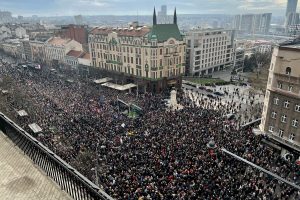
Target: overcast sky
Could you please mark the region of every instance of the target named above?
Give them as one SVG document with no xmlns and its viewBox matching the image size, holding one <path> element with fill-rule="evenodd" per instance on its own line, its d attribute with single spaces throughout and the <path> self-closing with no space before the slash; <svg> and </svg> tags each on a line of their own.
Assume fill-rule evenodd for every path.
<svg viewBox="0 0 300 200">
<path fill-rule="evenodd" d="M 160 6 L 164 4 L 168 6 L 168 11 L 171 15 L 175 6 L 177 7 L 177 12 L 180 14 L 228 14 L 251 13 L 271 12 L 275 15 L 284 15 L 286 7 L 287 0 L 0 0 L 0 9 L 3 10 L 11 11 L 14 16 L 21 15 L 26 16 L 30 16 L 35 14 L 41 16 L 57 16 L 76 15 L 80 14 L 85 15 L 136 15 L 137 11 L 141 15 L 148 15 L 152 14 L 153 7 L 156 6 L 158 11 L 160 10 Z"/>
</svg>

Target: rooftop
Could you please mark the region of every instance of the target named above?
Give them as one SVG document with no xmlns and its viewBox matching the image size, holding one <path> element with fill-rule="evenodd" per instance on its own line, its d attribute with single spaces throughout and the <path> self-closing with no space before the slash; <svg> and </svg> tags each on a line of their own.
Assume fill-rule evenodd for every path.
<svg viewBox="0 0 300 200">
<path fill-rule="evenodd" d="M 67 53 L 67 57 L 68 56 L 79 58 L 84 52 L 81 51 L 71 50 Z"/>
<path fill-rule="evenodd" d="M 182 41 L 183 39 L 181 35 L 178 27 L 177 24 L 154 24 L 149 35 L 149 39 L 154 38 L 154 36 L 157 38 L 158 42 L 162 42 L 166 41 L 170 38 L 173 38 L 177 40 Z"/>
<path fill-rule="evenodd" d="M 127 36 L 138 37 L 142 37 L 149 33 L 150 32 L 150 28 L 146 27 L 130 28 L 100 28 L 98 27 L 91 30 L 90 34 L 94 34 L 107 35 L 110 33 L 115 32 L 120 36 Z"/>
<path fill-rule="evenodd" d="M 30 159 L 26 156 L 13 144 L 11 140 L 6 137 L 1 131 L 0 134 L 0 172 L 1 176 L 0 183 L 0 187 L 1 199 L 12 200 L 27 200 L 25 199 L 36 200 L 44 199 L 51 200 L 71 200 L 71 198 L 68 194 L 61 190 L 57 184 L 56 184 L 48 177 L 38 168 L 34 164 Z"/>
<path fill-rule="evenodd" d="M 53 37 L 49 39 L 48 42 L 50 44 L 57 46 L 62 46 L 66 44 L 72 40 L 70 39 L 63 39 L 59 37 Z"/>
<path fill-rule="evenodd" d="M 90 59 L 90 54 L 85 52 L 79 57 L 85 59 Z"/>
</svg>

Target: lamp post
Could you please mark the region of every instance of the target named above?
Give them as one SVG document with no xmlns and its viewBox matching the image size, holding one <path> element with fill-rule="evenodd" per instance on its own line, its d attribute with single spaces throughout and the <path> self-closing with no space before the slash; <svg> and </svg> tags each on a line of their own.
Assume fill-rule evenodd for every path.
<svg viewBox="0 0 300 200">
<path fill-rule="evenodd" d="M 216 155 L 215 150 L 217 148 L 217 144 L 216 146 L 213 136 L 207 144 L 207 146 L 210 156 L 214 159 L 216 159 Z"/>
</svg>

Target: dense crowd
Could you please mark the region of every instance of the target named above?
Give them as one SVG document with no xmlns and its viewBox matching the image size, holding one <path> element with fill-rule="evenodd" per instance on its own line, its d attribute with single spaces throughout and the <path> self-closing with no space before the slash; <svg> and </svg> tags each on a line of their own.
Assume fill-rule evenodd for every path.
<svg viewBox="0 0 300 200">
<path fill-rule="evenodd" d="M 1 97 L 2 103 L 1 107 L 8 116 L 13 116 L 13 110 L 25 109 L 29 115 L 28 119 L 15 119 L 29 132 L 28 123 L 37 123 L 44 131 L 37 136 L 39 140 L 93 181 L 98 180 L 99 184 L 108 194 L 117 199 L 271 199 L 300 199 L 299 191 L 268 176 L 222 152 L 220 148 L 224 148 L 260 166 L 265 168 L 294 183 L 299 183 L 300 178 L 299 167 L 293 162 L 288 162 L 280 157 L 280 153 L 270 148 L 262 142 L 264 135 L 256 136 L 251 132 L 251 127 L 241 129 L 238 120 L 226 118 L 226 114 L 238 110 L 240 106 L 232 102 L 221 103 L 221 99 L 211 99 L 200 95 L 195 98 L 187 91 L 178 91 L 178 101 L 184 108 L 179 110 L 171 110 L 166 108 L 163 99 L 167 98 L 167 94 L 152 94 L 148 93 L 136 95 L 128 93 L 124 93 L 96 85 L 90 81 L 73 77 L 74 82 L 67 82 L 66 78 L 60 76 L 45 69 L 41 70 L 20 69 L 4 62 L 0 68 L 1 88 L 9 90 L 9 94 L 5 97 Z M 118 98 L 126 102 L 134 103 L 143 109 L 143 114 L 139 117 L 134 119 L 130 118 L 119 109 Z M 212 153 L 206 145 L 214 139 L 217 147 Z M 96 179 L 94 170 L 98 171 Z"/>
</svg>

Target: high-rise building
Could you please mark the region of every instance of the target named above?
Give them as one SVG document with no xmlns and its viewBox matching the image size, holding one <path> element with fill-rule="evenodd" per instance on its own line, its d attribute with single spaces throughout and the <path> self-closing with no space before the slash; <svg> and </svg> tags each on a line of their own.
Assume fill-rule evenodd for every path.
<svg viewBox="0 0 300 200">
<path fill-rule="evenodd" d="M 3 23 L 9 23 L 13 21 L 13 18 L 11 12 L 5 11 L 0 11 L 0 24 Z"/>
<path fill-rule="evenodd" d="M 271 21 L 272 13 L 262 13 L 264 14 L 259 14 L 255 15 L 254 33 L 265 33 L 267 34 L 269 32 L 270 26 Z"/>
<path fill-rule="evenodd" d="M 209 74 L 220 70 L 233 65 L 234 55 L 234 30 L 214 29 L 207 29 L 205 30 L 194 30 L 190 31 L 186 34 L 185 39 L 187 45 L 186 60 L 186 72 L 188 75 L 199 76 Z"/>
<path fill-rule="evenodd" d="M 286 18 L 285 25 L 287 30 L 290 26 L 294 25 L 299 24 L 299 13 L 290 12 L 290 14 L 289 12 Z"/>
<path fill-rule="evenodd" d="M 285 149 L 296 149 L 299 153 L 300 149 L 300 126 L 299 122 L 300 118 L 300 85 L 299 81 L 300 73 L 300 42 L 294 41 L 293 43 L 276 47 L 274 49 L 269 71 L 269 75 L 267 85 L 261 122 L 260 126 L 260 130 L 266 133 L 273 140 Z M 286 153 L 284 149 L 282 153 Z"/>
<path fill-rule="evenodd" d="M 296 11 L 298 0 L 288 0 L 287 3 L 286 13 L 286 17 L 287 17 L 289 13 L 295 13 Z"/>
<path fill-rule="evenodd" d="M 272 14 L 273 13 L 264 13 L 260 14 L 252 14 L 236 15 L 234 18 L 232 26 L 233 28 L 234 29 L 240 32 L 245 33 L 253 33 L 251 34 L 260 33 L 267 33 L 269 32 Z"/>
<path fill-rule="evenodd" d="M 166 23 L 168 22 L 167 7 L 166 5 L 162 5 L 161 7 L 161 11 L 158 12 L 158 15 L 159 21 L 157 22 L 162 23 Z"/>
<path fill-rule="evenodd" d="M 82 25 L 83 23 L 83 19 L 82 15 L 78 15 L 74 16 L 74 18 L 77 26 L 78 25 Z"/>
<path fill-rule="evenodd" d="M 133 82 L 138 85 L 138 89 L 144 91 L 159 92 L 169 87 L 181 87 L 181 76 L 185 71 L 185 43 L 177 25 L 177 17 L 174 11 L 173 24 L 158 24 L 155 11 L 154 9 L 153 20 L 153 25 L 151 28 L 144 26 L 142 27 L 135 23 L 130 28 L 94 28 L 89 34 L 88 42 L 92 61 L 92 66 L 98 69 L 104 73 L 120 82 L 127 83 Z"/>
<path fill-rule="evenodd" d="M 240 30 L 241 24 L 241 15 L 235 15 L 234 17 L 233 24 L 232 28 L 236 30 Z"/>
</svg>

